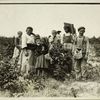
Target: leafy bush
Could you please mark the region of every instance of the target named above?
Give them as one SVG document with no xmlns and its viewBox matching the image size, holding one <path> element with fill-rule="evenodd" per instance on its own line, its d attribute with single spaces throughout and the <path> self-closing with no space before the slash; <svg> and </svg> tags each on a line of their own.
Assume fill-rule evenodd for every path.
<svg viewBox="0 0 100 100">
<path fill-rule="evenodd" d="M 12 65 L 8 62 L 7 61 L 5 62 L 6 61 L 1 61 L 0 64 L 0 86 L 1 90 L 6 90 L 6 89 L 11 91 L 12 92 L 22 92 L 23 91 L 23 87 L 22 83 L 18 80 L 19 74 L 19 73 L 16 67 Z"/>
<path fill-rule="evenodd" d="M 0 59 L 1 61 L 4 57 L 4 59 L 7 58 L 8 59 L 9 58 L 10 60 L 13 54 L 14 46 L 14 38 L 0 37 L 0 56 L 1 54 Z"/>
<path fill-rule="evenodd" d="M 94 37 L 90 38 L 90 43 L 93 47 L 94 46 L 95 51 L 96 55 L 96 56 L 100 57 L 100 37 L 96 38 L 97 37 Z"/>
<path fill-rule="evenodd" d="M 58 43 L 59 44 L 54 44 L 52 49 L 50 51 L 51 58 L 53 59 L 51 67 L 53 71 L 53 74 L 52 74 L 54 78 L 56 78 L 58 80 L 65 80 L 65 78 L 67 74 L 65 73 L 71 73 L 72 68 L 71 70 L 72 67 L 72 55 L 70 51 L 71 50 L 64 51 L 63 46 L 62 45 Z"/>
</svg>

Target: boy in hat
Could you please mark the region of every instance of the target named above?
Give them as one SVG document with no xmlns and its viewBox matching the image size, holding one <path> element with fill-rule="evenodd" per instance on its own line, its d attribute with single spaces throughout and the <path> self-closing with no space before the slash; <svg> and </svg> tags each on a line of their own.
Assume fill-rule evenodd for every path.
<svg viewBox="0 0 100 100">
<path fill-rule="evenodd" d="M 84 36 L 85 31 L 85 27 L 79 27 L 78 29 L 79 35 L 76 39 L 75 44 L 75 56 L 74 54 L 75 62 L 75 69 L 74 67 L 76 75 L 76 80 L 81 80 L 79 79 L 83 78 L 84 71 L 84 67 L 86 64 L 88 59 L 89 51 L 89 41 L 88 37 Z"/>
</svg>

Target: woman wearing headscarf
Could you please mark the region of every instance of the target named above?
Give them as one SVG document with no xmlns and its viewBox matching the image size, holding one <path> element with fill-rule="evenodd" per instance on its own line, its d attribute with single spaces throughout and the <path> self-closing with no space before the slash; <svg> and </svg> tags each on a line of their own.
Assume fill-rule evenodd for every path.
<svg viewBox="0 0 100 100">
<path fill-rule="evenodd" d="M 73 48 L 73 42 L 74 44 L 73 36 L 73 32 L 74 28 L 73 30 L 73 24 L 65 23 L 64 24 L 64 28 L 65 34 L 63 34 L 63 47 L 64 51 L 63 51 L 65 59 L 64 63 L 66 67 L 68 73 L 71 73 L 73 66 L 73 54 L 72 56 Z"/>
</svg>

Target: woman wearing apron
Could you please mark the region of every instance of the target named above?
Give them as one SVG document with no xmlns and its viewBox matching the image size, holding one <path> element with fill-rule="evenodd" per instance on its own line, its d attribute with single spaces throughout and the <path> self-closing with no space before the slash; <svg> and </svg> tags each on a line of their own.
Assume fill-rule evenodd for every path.
<svg viewBox="0 0 100 100">
<path fill-rule="evenodd" d="M 35 61 L 34 50 L 36 46 L 35 43 L 35 34 L 31 33 L 33 32 L 33 28 L 31 27 L 27 27 L 26 32 L 26 34 L 23 34 L 22 39 L 22 50 L 20 55 L 20 59 L 19 63 L 21 64 L 21 72 L 22 76 L 27 77 L 29 75 L 29 71 L 34 67 L 35 63 Z"/>
</svg>

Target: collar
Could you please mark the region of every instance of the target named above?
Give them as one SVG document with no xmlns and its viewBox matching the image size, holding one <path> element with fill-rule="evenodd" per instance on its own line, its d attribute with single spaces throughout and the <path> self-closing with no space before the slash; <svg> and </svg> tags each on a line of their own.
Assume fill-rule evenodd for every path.
<svg viewBox="0 0 100 100">
<path fill-rule="evenodd" d="M 72 34 L 68 33 L 65 33 L 65 36 L 70 36 Z"/>
</svg>

